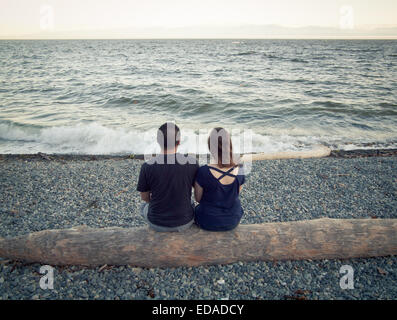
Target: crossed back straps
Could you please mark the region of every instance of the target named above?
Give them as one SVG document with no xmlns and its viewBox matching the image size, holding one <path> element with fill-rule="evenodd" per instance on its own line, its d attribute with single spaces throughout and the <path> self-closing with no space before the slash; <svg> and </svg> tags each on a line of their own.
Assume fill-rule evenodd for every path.
<svg viewBox="0 0 397 320">
<path fill-rule="evenodd" d="M 209 167 L 212 171 L 212 169 L 221 173 L 222 175 L 218 178 L 217 179 L 218 181 L 222 180 L 225 176 L 230 176 L 236 178 L 237 176 L 231 173 L 237 166 L 238 165 L 234 166 L 227 171 L 226 172 L 214 167 Z"/>
</svg>

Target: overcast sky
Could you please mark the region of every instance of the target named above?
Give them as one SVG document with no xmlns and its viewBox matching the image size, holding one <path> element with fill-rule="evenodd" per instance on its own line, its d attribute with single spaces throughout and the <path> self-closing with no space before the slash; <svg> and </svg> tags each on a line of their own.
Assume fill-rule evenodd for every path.
<svg viewBox="0 0 397 320">
<path fill-rule="evenodd" d="M 200 36 L 199 27 L 218 26 L 222 28 L 241 25 L 267 25 L 274 24 L 292 27 L 315 26 L 340 28 L 342 22 L 350 28 L 357 30 L 373 27 L 397 27 L 397 0 L 0 0 L 0 37 L 20 37 L 26 35 L 31 35 L 48 37 L 49 34 L 75 37 L 81 32 L 81 37 L 88 37 L 92 30 L 97 36 L 113 34 L 117 37 L 119 31 L 133 34 L 145 28 L 151 28 L 145 35 L 149 37 L 155 37 L 159 35 L 157 31 L 166 28 L 180 28 L 194 26 L 196 35 Z M 189 27 L 185 33 L 179 32 L 181 36 L 189 37 Z"/>
</svg>

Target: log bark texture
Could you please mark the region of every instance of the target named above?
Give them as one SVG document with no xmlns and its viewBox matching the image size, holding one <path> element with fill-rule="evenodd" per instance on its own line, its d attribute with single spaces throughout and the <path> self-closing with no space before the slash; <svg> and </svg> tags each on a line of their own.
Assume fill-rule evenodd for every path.
<svg viewBox="0 0 397 320">
<path fill-rule="evenodd" d="M 195 227 L 180 233 L 160 233 L 150 230 L 146 227 L 128 229 L 118 228 L 93 229 L 85 227 L 57 230 L 47 230 L 13 238 L 0 239 L 0 257 L 9 259 L 53 265 L 83 265 L 87 266 L 114 265 L 128 265 L 142 267 L 165 267 L 192 266 L 234 263 L 240 261 L 273 261 L 278 260 L 327 259 L 388 256 L 397 254 L 397 219 L 325 219 L 277 223 L 268 223 L 253 225 L 241 225 L 233 231 L 216 233 L 203 231 Z"/>
<path fill-rule="evenodd" d="M 331 154 L 331 149 L 325 146 L 319 145 L 310 150 L 298 151 L 275 152 L 271 153 L 247 154 L 242 156 L 242 162 L 254 161 L 265 160 L 290 159 L 298 159 L 317 158 L 326 157 Z"/>
</svg>

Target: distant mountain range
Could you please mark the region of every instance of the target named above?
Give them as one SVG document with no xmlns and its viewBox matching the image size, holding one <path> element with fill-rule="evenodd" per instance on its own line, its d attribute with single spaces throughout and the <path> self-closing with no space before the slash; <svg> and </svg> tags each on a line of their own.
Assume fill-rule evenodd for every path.
<svg viewBox="0 0 397 320">
<path fill-rule="evenodd" d="M 366 27 L 359 27 L 352 29 L 342 29 L 335 27 L 321 27 L 317 26 L 297 27 L 288 27 L 277 25 L 255 25 L 225 26 L 218 25 L 214 26 L 197 26 L 166 28 L 157 27 L 143 28 L 131 28 L 107 30 L 90 30 L 46 31 L 40 33 L 12 36 L 0 35 L 2 39 L 83 39 L 131 38 L 144 39 L 153 38 L 157 39 L 166 38 L 232 38 L 236 39 L 245 38 L 340 38 L 384 38 L 397 39 L 397 26 L 372 28 Z"/>
</svg>

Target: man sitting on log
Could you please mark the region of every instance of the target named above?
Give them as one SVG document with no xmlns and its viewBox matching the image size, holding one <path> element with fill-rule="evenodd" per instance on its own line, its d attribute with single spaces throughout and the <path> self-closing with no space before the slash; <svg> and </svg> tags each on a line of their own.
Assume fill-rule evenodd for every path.
<svg viewBox="0 0 397 320">
<path fill-rule="evenodd" d="M 141 168 L 137 189 L 141 194 L 141 198 L 145 202 L 141 207 L 141 214 L 147 221 L 150 227 L 156 231 L 163 232 L 168 232 L 183 231 L 189 228 L 194 222 L 194 209 L 191 202 L 191 195 L 194 184 L 196 173 L 199 167 L 197 160 L 192 157 L 187 157 L 177 152 L 180 142 L 180 129 L 174 123 L 165 123 L 159 129 L 157 135 L 157 141 L 161 148 L 161 154 L 144 163 Z"/>
</svg>

